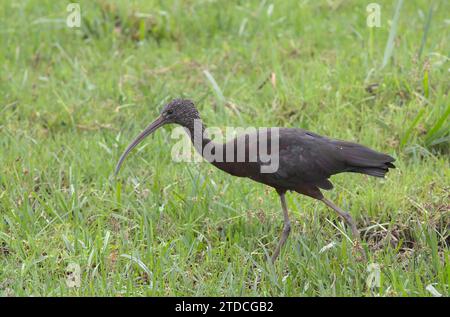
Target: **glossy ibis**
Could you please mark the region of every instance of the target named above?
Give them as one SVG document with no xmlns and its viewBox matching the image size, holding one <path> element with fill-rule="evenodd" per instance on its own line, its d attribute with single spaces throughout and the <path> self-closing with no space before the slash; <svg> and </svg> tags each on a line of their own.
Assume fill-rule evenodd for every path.
<svg viewBox="0 0 450 317">
<path fill-rule="evenodd" d="M 320 189 L 329 190 L 334 187 L 329 179 L 331 175 L 344 172 L 355 172 L 377 177 L 384 177 L 389 168 L 394 168 L 394 158 L 355 143 L 327 138 L 305 130 L 296 128 L 275 128 L 277 132 L 278 153 L 270 153 L 278 156 L 278 169 L 272 173 L 262 172 L 261 167 L 267 163 L 262 161 L 259 156 L 251 158 L 250 150 L 252 137 L 245 134 L 245 160 L 237 160 L 238 145 L 241 135 L 224 144 L 218 144 L 210 140 L 205 133 L 205 127 L 193 102 L 189 100 L 176 99 L 164 106 L 159 117 L 144 130 L 126 149 L 118 161 L 115 172 L 117 174 L 125 158 L 131 150 L 147 136 L 163 125 L 173 123 L 183 126 L 187 131 L 197 151 L 203 156 L 205 147 L 209 147 L 212 151 L 221 150 L 224 159 L 208 160 L 216 167 L 234 176 L 246 177 L 274 188 L 280 196 L 284 219 L 284 225 L 279 242 L 271 258 L 273 263 L 278 256 L 290 232 L 291 228 L 285 196 L 288 190 L 312 197 L 323 202 L 337 213 L 350 227 L 359 247 L 360 238 L 358 230 L 354 221 L 350 215 L 323 196 Z M 274 134 L 271 132 L 266 135 L 269 145 L 275 143 Z M 226 153 L 229 148 L 233 149 L 234 157 L 225 157 Z M 201 142 L 195 142 L 196 137 L 200 137 Z M 260 139 L 256 138 L 256 143 L 260 143 Z"/>
</svg>

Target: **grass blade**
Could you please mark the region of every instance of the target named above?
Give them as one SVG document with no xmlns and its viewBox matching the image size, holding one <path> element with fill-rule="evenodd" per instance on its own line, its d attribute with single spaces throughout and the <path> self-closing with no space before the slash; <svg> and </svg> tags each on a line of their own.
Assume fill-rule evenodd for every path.
<svg viewBox="0 0 450 317">
<path fill-rule="evenodd" d="M 443 115 L 439 118 L 432 128 L 431 128 L 427 134 L 427 135 L 426 139 L 428 143 L 431 139 L 434 139 L 434 136 L 440 131 L 442 127 L 447 121 L 447 119 L 450 115 L 450 105 L 448 105 L 446 110 Z"/>
<path fill-rule="evenodd" d="M 222 91 L 212 75 L 208 70 L 204 70 L 203 72 L 210 83 L 220 103 L 225 103 L 225 98 L 222 92 Z"/>
<path fill-rule="evenodd" d="M 388 63 L 392 55 L 394 47 L 394 42 L 396 35 L 398 24 L 400 13 L 401 8 L 403 3 L 403 0 L 398 0 L 393 19 L 390 31 L 384 54 L 382 66 L 381 68 L 384 68 Z"/>
<path fill-rule="evenodd" d="M 418 59 L 420 59 L 422 53 L 427 39 L 430 27 L 430 25 L 433 13 L 434 5 L 434 3 L 430 6 L 426 22 L 424 28 L 423 37 L 422 35 L 421 45 L 418 52 Z"/>
<path fill-rule="evenodd" d="M 400 144 L 403 147 L 408 141 L 411 135 L 413 130 L 417 125 L 418 124 L 425 113 L 425 109 L 423 107 L 419 112 L 414 120 L 406 131 L 405 135 L 402 138 Z"/>
<path fill-rule="evenodd" d="M 429 75 L 428 70 L 425 70 L 424 72 L 423 79 L 423 83 L 424 97 L 428 99 L 429 97 Z"/>
</svg>

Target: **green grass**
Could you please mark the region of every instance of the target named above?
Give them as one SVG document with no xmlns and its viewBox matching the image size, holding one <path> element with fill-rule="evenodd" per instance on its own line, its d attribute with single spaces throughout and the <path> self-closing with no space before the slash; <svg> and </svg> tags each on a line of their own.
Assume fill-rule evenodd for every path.
<svg viewBox="0 0 450 317">
<path fill-rule="evenodd" d="M 426 288 L 430 284 L 444 296 L 450 295 L 449 210 L 449 50 L 449 1 L 435 1 L 432 14 L 429 1 L 404 1 L 395 24 L 397 36 L 388 43 L 396 1 L 376 1 L 381 4 L 381 28 L 366 27 L 366 1 L 122 1 L 109 5 L 102 1 L 81 1 L 82 27 L 74 30 L 65 26 L 67 1 L 6 1 L 0 10 L 0 296 L 57 296 L 74 295 L 139 296 L 144 295 L 433 296 Z M 282 226 L 281 206 L 275 191 L 245 179 L 234 178 L 205 163 L 172 163 L 170 127 L 161 129 L 128 158 L 118 180 L 113 177 L 114 165 L 127 143 L 155 117 L 163 104 L 178 95 L 195 100 L 206 123 L 212 126 L 272 126 L 301 127 L 327 136 L 356 141 L 397 157 L 397 166 L 384 181 L 350 173 L 332 177 L 336 188 L 325 195 L 352 214 L 361 229 L 369 257 L 368 262 L 361 261 L 353 252 L 344 223 L 321 203 L 294 193 L 287 196 L 293 224 L 292 234 L 274 267 L 264 260 L 276 245 Z M 371 262 L 380 265 L 380 286 L 371 288 L 366 285 Z M 80 266 L 81 278 L 79 286 L 67 285 L 68 267 Z M 385 67 L 381 68 L 387 44 L 391 51 Z M 323 252 L 319 250 L 331 243 L 332 247 Z"/>
</svg>

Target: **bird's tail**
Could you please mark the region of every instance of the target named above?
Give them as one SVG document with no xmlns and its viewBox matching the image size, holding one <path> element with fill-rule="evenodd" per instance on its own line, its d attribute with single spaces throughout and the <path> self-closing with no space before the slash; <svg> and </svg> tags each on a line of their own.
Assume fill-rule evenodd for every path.
<svg viewBox="0 0 450 317">
<path fill-rule="evenodd" d="M 336 144 L 341 150 L 343 160 L 347 166 L 346 171 L 360 173 L 383 178 L 390 168 L 395 168 L 394 162 L 394 158 L 386 154 L 378 152 L 364 146 L 354 143 L 342 141 L 337 141 Z"/>
</svg>

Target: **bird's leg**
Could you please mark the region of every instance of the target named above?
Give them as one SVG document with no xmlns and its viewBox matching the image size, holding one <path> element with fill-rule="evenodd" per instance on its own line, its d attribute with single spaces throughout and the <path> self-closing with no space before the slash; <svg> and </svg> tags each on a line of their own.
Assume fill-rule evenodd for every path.
<svg viewBox="0 0 450 317">
<path fill-rule="evenodd" d="M 285 196 L 285 191 L 278 191 L 280 198 L 283 211 L 284 219 L 284 224 L 282 234 L 278 244 L 271 258 L 272 263 L 274 263 L 277 258 L 279 254 L 281 249 L 285 243 L 288 237 L 291 230 L 291 226 L 286 203 Z"/>
<path fill-rule="evenodd" d="M 321 200 L 328 206 L 334 210 L 339 216 L 343 218 L 346 223 L 351 227 L 353 237 L 357 240 L 357 246 L 361 251 L 364 258 L 366 258 L 366 255 L 364 249 L 360 246 L 361 242 L 360 234 L 354 221 L 350 214 L 346 212 L 340 208 L 331 201 L 324 197 Z"/>
<path fill-rule="evenodd" d="M 343 218 L 346 223 L 351 227 L 353 236 L 359 240 L 360 240 L 360 235 L 355 223 L 353 219 L 349 213 L 344 211 L 329 200 L 323 196 L 322 200 L 325 204 L 334 210 L 339 216 Z"/>
</svg>

